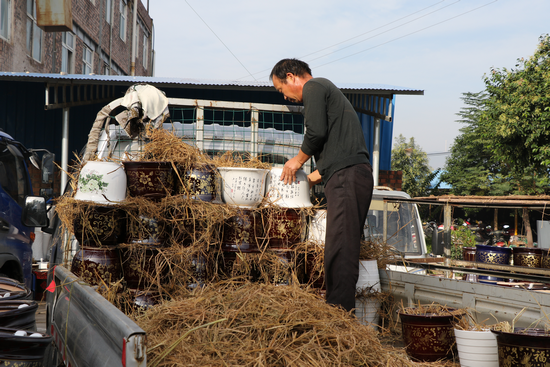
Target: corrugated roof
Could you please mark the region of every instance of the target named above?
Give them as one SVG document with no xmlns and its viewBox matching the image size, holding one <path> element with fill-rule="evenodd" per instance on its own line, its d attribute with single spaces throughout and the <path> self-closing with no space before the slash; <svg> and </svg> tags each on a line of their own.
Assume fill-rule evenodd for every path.
<svg viewBox="0 0 550 367">
<path fill-rule="evenodd" d="M 29 73 L 19 72 L 0 72 L 0 80 L 4 80 L 74 84 L 100 84 L 107 83 L 115 85 L 129 85 L 137 83 L 147 83 L 153 85 L 161 85 L 165 87 L 184 87 L 205 86 L 211 88 L 219 88 L 226 89 L 231 88 L 260 90 L 272 90 L 273 87 L 271 81 L 231 81 L 185 78 L 152 77 L 138 76 L 122 76 L 70 74 Z M 424 95 L 424 90 L 380 84 L 358 83 L 335 83 L 343 92 L 360 93 L 400 94 L 419 95 Z"/>
</svg>

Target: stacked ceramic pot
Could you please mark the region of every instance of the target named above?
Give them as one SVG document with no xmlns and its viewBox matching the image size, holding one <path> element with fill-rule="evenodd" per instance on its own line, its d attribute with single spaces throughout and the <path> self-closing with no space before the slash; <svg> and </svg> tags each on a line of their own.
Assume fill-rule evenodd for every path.
<svg viewBox="0 0 550 367">
<path fill-rule="evenodd" d="M 261 214 L 257 208 L 264 199 L 266 178 L 269 170 L 265 169 L 234 167 L 218 167 L 221 180 L 220 194 L 222 202 L 235 208 L 235 215 L 224 220 L 221 251 L 218 257 L 218 267 L 223 274 L 228 277 L 239 275 L 254 280 L 257 276 L 257 271 L 247 266 L 247 259 L 261 252 L 265 232 Z"/>
<path fill-rule="evenodd" d="M 125 213 L 116 205 L 126 199 L 127 178 L 123 167 L 120 163 L 97 161 L 89 161 L 84 164 L 79 174 L 77 188 L 74 199 L 81 202 L 81 208 L 73 223 L 74 234 L 81 247 L 72 259 L 71 271 L 88 283 L 92 285 L 108 284 L 116 282 L 122 278 L 119 250 L 115 247 L 123 240 L 125 233 Z"/>
<path fill-rule="evenodd" d="M 480 263 L 502 265 L 509 265 L 510 261 L 511 253 L 511 248 L 507 247 L 502 247 L 487 245 L 482 245 L 478 244 L 476 247 L 476 262 Z M 504 279 L 502 278 L 490 276 L 479 275 L 478 278 L 480 283 L 495 284 L 500 281 L 504 281 Z M 481 269 L 483 269 L 482 265 L 477 266 Z"/>
<path fill-rule="evenodd" d="M 304 209 L 312 206 L 310 198 L 310 188 L 306 173 L 302 170 L 296 171 L 296 181 L 286 184 L 281 179 L 283 168 L 272 168 L 267 176 L 266 197 L 268 204 L 264 210 L 264 216 L 268 248 L 278 259 L 274 272 L 274 284 L 289 284 L 291 273 L 296 270 L 296 245 L 305 241 L 306 237 L 307 219 Z"/>
</svg>

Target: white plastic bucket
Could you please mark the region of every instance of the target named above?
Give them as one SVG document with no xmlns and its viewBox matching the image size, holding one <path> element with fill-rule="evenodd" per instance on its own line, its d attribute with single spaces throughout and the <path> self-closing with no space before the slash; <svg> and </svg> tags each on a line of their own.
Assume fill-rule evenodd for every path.
<svg viewBox="0 0 550 367">
<path fill-rule="evenodd" d="M 221 191 L 222 201 L 227 204 L 238 206 L 238 207 L 251 208 L 257 207 L 263 199 L 265 194 L 265 182 L 266 176 L 269 170 L 265 169 L 234 167 L 219 167 L 218 170 L 222 178 L 223 183 L 223 187 Z"/>
<path fill-rule="evenodd" d="M 283 169 L 281 168 L 272 168 L 267 177 L 267 181 L 266 196 L 271 203 L 281 207 L 292 208 L 311 207 L 310 190 L 307 174 L 302 170 L 298 170 L 296 173 L 296 179 L 293 183 L 287 184 L 280 180 Z"/>
<path fill-rule="evenodd" d="M 81 169 L 79 175 L 76 193 L 74 197 L 76 200 L 91 201 L 100 204 L 115 204 L 126 199 L 127 179 L 126 174 L 122 164 L 113 162 L 93 161 L 87 161 Z"/>
<path fill-rule="evenodd" d="M 458 353 L 461 367 L 499 367 L 498 356 L 498 349 L 496 335 L 489 330 L 479 331 L 454 329 Z"/>
</svg>

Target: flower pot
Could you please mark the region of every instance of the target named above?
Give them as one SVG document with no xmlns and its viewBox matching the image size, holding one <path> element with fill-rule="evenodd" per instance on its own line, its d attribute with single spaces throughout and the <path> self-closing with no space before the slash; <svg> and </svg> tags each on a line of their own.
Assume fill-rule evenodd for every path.
<svg viewBox="0 0 550 367">
<path fill-rule="evenodd" d="M 260 214 L 248 209 L 241 209 L 236 215 L 226 220 L 223 226 L 222 251 L 249 252 L 260 252 L 260 247 L 264 233 L 264 228 Z"/>
<path fill-rule="evenodd" d="M 326 209 L 319 209 L 315 213 L 310 219 L 308 227 L 308 232 L 307 237 L 308 241 L 320 243 L 324 244 L 326 235 L 326 217 L 327 213 Z"/>
<path fill-rule="evenodd" d="M 496 336 L 498 348 L 499 362 L 500 366 L 518 367 L 523 366 L 538 367 L 547 366 L 550 359 L 550 334 L 546 331 L 542 329 L 527 329 L 515 328 L 514 333 L 503 332 L 499 331 L 492 331 Z"/>
<path fill-rule="evenodd" d="M 125 172 L 122 165 L 114 162 L 92 161 L 88 161 L 83 166 L 79 174 L 76 192 L 74 197 L 76 200 L 89 201 L 105 205 L 113 204 L 125 200 L 127 187 L 127 180 Z"/>
<path fill-rule="evenodd" d="M 296 181 L 289 184 L 286 184 L 280 180 L 283 168 L 272 168 L 267 175 L 267 183 L 266 196 L 271 204 L 281 207 L 290 208 L 311 207 L 310 191 L 309 182 L 307 178 L 307 174 L 302 170 L 298 170 L 296 173 Z"/>
<path fill-rule="evenodd" d="M 288 249 L 293 248 L 294 245 L 304 241 L 305 237 L 306 219 L 306 215 L 298 209 L 288 208 L 284 208 L 266 209 L 264 217 L 267 223 L 265 227 L 267 231 L 266 235 L 269 240 L 268 244 L 269 248 L 276 249 Z"/>
<path fill-rule="evenodd" d="M 157 257 L 159 250 L 154 246 L 142 245 L 144 246 L 136 246 L 131 249 L 125 249 L 121 251 L 122 272 L 128 288 L 137 289 L 144 289 L 149 287 L 154 283 L 153 279 L 157 276 L 160 276 L 160 280 L 162 281 L 167 271 L 166 267 L 159 261 L 157 261 Z"/>
<path fill-rule="evenodd" d="M 176 177 L 175 189 L 175 193 L 192 199 L 210 202 L 218 200 L 219 186 L 221 180 L 218 179 L 218 173 L 216 169 L 207 165 L 194 167 L 188 170 L 184 170 L 178 167 L 178 177 Z"/>
<path fill-rule="evenodd" d="M 496 337 L 489 329 L 481 331 L 475 330 L 462 330 L 454 329 L 455 338 L 461 367 L 498 367 L 498 351 Z"/>
<path fill-rule="evenodd" d="M 222 181 L 221 198 L 224 203 L 245 208 L 253 208 L 258 206 L 264 198 L 265 192 L 265 182 L 266 176 L 269 170 L 265 169 L 234 167 L 219 167 L 218 170 L 221 175 Z"/>
<path fill-rule="evenodd" d="M 133 216 L 128 218 L 128 235 L 127 242 L 137 244 L 152 246 L 164 247 L 165 245 L 167 234 L 167 227 L 166 221 L 141 215 L 139 216 Z"/>
<path fill-rule="evenodd" d="M 81 245 L 87 247 L 107 247 L 116 245 L 124 240 L 126 223 L 124 211 L 115 207 L 107 206 L 89 205 L 82 210 L 76 217 L 73 223 L 73 228 L 75 237 Z"/>
<path fill-rule="evenodd" d="M 441 315 L 428 313 L 424 314 L 407 314 L 408 308 L 399 312 L 399 316 L 401 320 L 403 340 L 404 341 L 407 354 L 414 359 L 427 362 L 431 362 L 447 358 L 452 354 L 455 341 L 453 330 L 453 324 L 461 314 L 455 314 L 456 310 L 445 315 Z"/>
<path fill-rule="evenodd" d="M 514 266 L 523 266 L 527 267 L 538 268 L 542 267 L 542 258 L 543 250 L 539 248 L 521 247 L 513 247 L 512 250 L 513 262 Z"/>
<path fill-rule="evenodd" d="M 508 265 L 510 260 L 511 252 L 511 248 L 507 247 L 501 247 L 485 245 L 476 245 L 476 262 L 491 264 Z"/>
<path fill-rule="evenodd" d="M 122 277 L 122 273 L 120 259 L 118 250 L 105 248 L 96 248 L 82 247 L 73 258 L 71 266 L 71 272 L 86 282 L 91 285 L 100 285 L 104 282 L 108 285 L 109 283 L 119 281 Z"/>
<path fill-rule="evenodd" d="M 466 261 L 476 261 L 476 248 L 474 247 L 463 247 L 463 260 Z"/>
<path fill-rule="evenodd" d="M 132 161 L 123 162 L 126 173 L 128 191 L 131 196 L 140 196 L 154 200 L 158 200 L 173 193 L 174 189 L 174 174 L 171 162 Z"/>
</svg>

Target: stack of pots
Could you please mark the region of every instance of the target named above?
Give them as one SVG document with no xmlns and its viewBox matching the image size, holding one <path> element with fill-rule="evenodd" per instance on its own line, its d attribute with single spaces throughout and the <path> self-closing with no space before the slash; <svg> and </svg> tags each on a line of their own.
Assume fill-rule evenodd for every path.
<svg viewBox="0 0 550 367">
<path fill-rule="evenodd" d="M 127 178 L 123 167 L 120 163 L 99 161 L 88 161 L 83 166 L 79 175 L 75 199 L 83 202 L 83 211 L 73 222 L 75 238 L 79 241 L 80 248 L 73 258 L 71 267 L 71 271 L 91 285 L 108 284 L 122 279 L 122 272 L 119 252 L 116 247 L 124 238 L 124 230 L 126 225 L 124 212 L 115 205 L 126 199 Z"/>
<path fill-rule="evenodd" d="M 266 178 L 269 170 L 263 169 L 236 167 L 218 167 L 221 180 L 219 189 L 222 202 L 237 208 L 235 215 L 225 220 L 223 228 L 221 252 L 218 258 L 219 268 L 224 275 L 229 277 L 236 275 L 234 271 L 238 264 L 246 261 L 247 256 L 261 252 L 262 242 L 265 235 L 261 214 L 256 209 L 264 198 Z M 246 274 L 240 274 L 254 281 L 257 275 L 255 269 L 246 269 Z"/>
<path fill-rule="evenodd" d="M 266 235 L 268 247 L 280 261 L 278 263 L 280 269 L 275 269 L 275 275 L 274 284 L 289 284 L 291 271 L 296 262 L 295 255 L 295 245 L 302 242 L 306 239 L 307 217 L 302 209 L 313 206 L 310 200 L 310 188 L 306 173 L 302 170 L 296 171 L 296 181 L 286 184 L 281 179 L 283 168 L 272 168 L 267 175 L 266 198 L 271 205 L 265 209 L 265 219 Z"/>
</svg>

